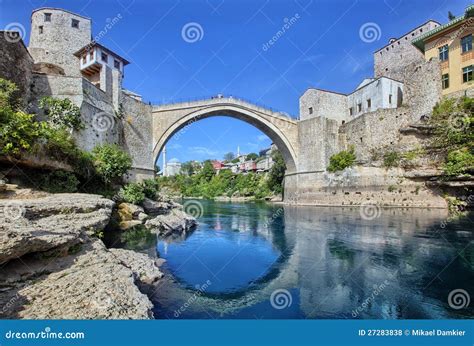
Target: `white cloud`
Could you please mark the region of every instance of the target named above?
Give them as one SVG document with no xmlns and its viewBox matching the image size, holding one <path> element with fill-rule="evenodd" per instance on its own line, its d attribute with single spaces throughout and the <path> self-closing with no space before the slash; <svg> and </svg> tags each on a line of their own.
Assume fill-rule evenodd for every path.
<svg viewBox="0 0 474 346">
<path fill-rule="evenodd" d="M 258 141 L 261 142 L 262 142 L 269 139 L 268 136 L 267 136 L 263 134 L 261 136 L 260 134 L 257 138 Z"/>
<path fill-rule="evenodd" d="M 190 147 L 188 148 L 188 152 L 194 155 L 198 155 L 202 157 L 209 157 L 209 158 L 218 156 L 219 155 L 219 151 L 213 150 L 206 147 L 194 146 L 196 147 Z"/>
</svg>

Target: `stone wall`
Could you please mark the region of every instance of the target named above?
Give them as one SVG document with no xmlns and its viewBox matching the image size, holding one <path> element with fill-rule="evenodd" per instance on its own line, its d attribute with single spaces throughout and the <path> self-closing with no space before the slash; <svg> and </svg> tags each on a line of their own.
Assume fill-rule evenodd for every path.
<svg viewBox="0 0 474 346">
<path fill-rule="evenodd" d="M 13 41 L 8 37 L 12 34 L 4 31 L 0 31 L 0 77 L 14 82 L 18 86 L 19 90 L 17 97 L 21 97 L 24 107 L 30 102 L 31 93 L 30 92 L 30 86 L 33 64 L 33 60 L 24 44 L 22 40 L 17 41 Z"/>
<path fill-rule="evenodd" d="M 371 154 L 378 151 L 382 148 L 394 148 L 400 140 L 400 128 L 419 121 L 422 116 L 431 114 L 432 109 L 436 102 L 440 100 L 441 90 L 441 86 L 439 65 L 437 60 L 427 62 L 413 63 L 405 67 L 405 72 L 401 76 L 405 82 L 404 90 L 405 90 L 404 104 L 400 107 L 396 109 L 380 109 L 374 112 L 368 113 L 346 123 L 339 128 L 339 150 L 347 149 L 350 144 L 355 146 L 357 158 L 362 162 L 370 161 Z"/>
<path fill-rule="evenodd" d="M 155 169 L 153 153 L 153 124 L 152 107 L 123 93 L 122 92 L 121 102 L 123 109 L 123 127 L 124 135 L 122 145 L 125 150 L 129 153 L 133 160 L 132 164 L 133 168 L 130 172 L 129 180 L 134 181 L 153 177 Z"/>
<path fill-rule="evenodd" d="M 440 25 L 438 23 L 431 20 L 414 29 L 397 39 L 391 39 L 391 42 L 374 53 L 374 67 L 375 77 L 386 76 L 400 81 L 405 73 L 405 66 L 415 63 L 421 63 L 425 60 L 423 54 L 411 44 L 412 40 Z"/>
<path fill-rule="evenodd" d="M 304 120 L 316 117 L 323 117 L 335 120 L 340 123 L 348 117 L 347 97 L 346 95 L 318 89 L 310 88 L 300 98 L 299 102 L 300 106 L 300 120 Z M 312 109 L 312 114 L 310 110 L 310 109 Z"/>
<path fill-rule="evenodd" d="M 52 8 L 42 8 L 32 13 L 31 20 L 30 42 L 28 48 L 35 62 L 45 62 L 60 66 L 68 76 L 81 76 L 79 58 L 72 55 L 91 41 L 91 19 L 75 14 L 65 10 Z M 79 20 L 79 28 L 73 28 L 71 24 L 73 19 Z M 45 13 L 51 13 L 51 21 L 45 21 Z"/>
</svg>

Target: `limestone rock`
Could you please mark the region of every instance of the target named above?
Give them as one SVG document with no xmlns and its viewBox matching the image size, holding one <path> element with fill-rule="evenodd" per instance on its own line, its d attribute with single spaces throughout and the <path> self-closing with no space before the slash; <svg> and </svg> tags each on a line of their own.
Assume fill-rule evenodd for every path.
<svg viewBox="0 0 474 346">
<path fill-rule="evenodd" d="M 193 230 L 197 223 L 195 218 L 187 214 L 183 211 L 179 209 L 172 209 L 168 214 L 164 215 L 159 215 L 152 219 L 147 220 L 145 224 L 146 227 L 154 231 L 159 235 L 164 236 L 168 236 L 174 234 L 185 234 Z"/>
<path fill-rule="evenodd" d="M 5 276 L 1 279 L 3 287 L 9 287 L 0 296 L 0 304 L 5 307 L 0 313 L 2 318 L 59 319 L 145 319 L 153 317 L 151 311 L 152 305 L 147 296 L 141 293 L 136 284 L 137 277 L 141 275 L 146 279 L 152 279 L 160 275 L 151 267 L 144 264 L 145 259 L 140 256 L 137 265 L 133 259 L 136 254 L 132 252 L 127 253 L 128 261 L 135 264 L 128 266 L 118 256 L 107 250 L 100 240 L 94 240 L 83 245 L 79 253 L 65 257 L 32 262 L 31 260 L 9 262 L 3 269 Z M 146 268 L 144 273 L 135 273 L 134 268 L 142 271 Z"/>
<path fill-rule="evenodd" d="M 56 194 L 44 198 L 15 200 L 0 200 L 0 264 L 17 257 L 34 252 L 42 252 L 54 249 L 67 248 L 78 243 L 82 235 L 103 229 L 109 221 L 114 202 L 97 195 L 79 194 Z"/>
<path fill-rule="evenodd" d="M 145 213 L 152 216 L 162 215 L 168 213 L 174 206 L 172 202 L 168 201 L 154 201 L 150 199 L 146 198 L 145 199 L 142 204 L 144 209 Z"/>
<path fill-rule="evenodd" d="M 130 250 L 113 248 L 109 250 L 121 261 L 121 263 L 125 266 L 133 271 L 141 283 L 152 284 L 164 276 L 160 271 L 154 259 L 145 254 L 136 252 Z"/>
<path fill-rule="evenodd" d="M 141 207 L 130 203 L 126 203 L 124 202 L 125 203 L 120 203 L 118 206 L 118 212 L 121 221 L 128 221 L 136 219 L 139 214 L 144 212 L 144 209 Z"/>
</svg>

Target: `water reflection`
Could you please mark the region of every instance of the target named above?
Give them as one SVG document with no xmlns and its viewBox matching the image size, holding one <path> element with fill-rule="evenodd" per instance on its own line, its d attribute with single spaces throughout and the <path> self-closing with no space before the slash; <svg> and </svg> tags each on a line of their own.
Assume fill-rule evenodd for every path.
<svg viewBox="0 0 474 346">
<path fill-rule="evenodd" d="M 472 318 L 473 308 L 455 310 L 449 307 L 447 297 L 451 289 L 462 288 L 474 295 L 472 222 L 470 218 L 450 222 L 444 229 L 439 226 L 446 216 L 441 210 L 399 209 L 383 209 L 380 218 L 368 221 L 361 218 L 358 208 L 283 207 L 249 203 L 241 204 L 205 202 L 205 213 L 201 219 L 199 228 L 186 240 L 177 244 L 160 241 L 157 249 L 166 260 L 167 279 L 161 282 L 155 303 L 155 313 L 161 318 L 428 318 Z M 291 292 L 292 304 L 282 309 L 273 308 L 269 297 L 277 288 Z M 197 297 L 194 287 L 209 280 L 213 283 Z M 183 306 L 187 307 L 175 317 L 175 312 Z"/>
</svg>

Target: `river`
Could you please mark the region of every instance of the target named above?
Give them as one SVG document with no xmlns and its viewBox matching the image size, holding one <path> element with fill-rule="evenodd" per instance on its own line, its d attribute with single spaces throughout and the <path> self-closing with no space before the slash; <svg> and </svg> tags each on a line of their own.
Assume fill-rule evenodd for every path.
<svg viewBox="0 0 474 346">
<path fill-rule="evenodd" d="M 259 319 L 263 318 L 366 319 L 417 319 L 472 318 L 474 309 L 462 306 L 474 291 L 474 237 L 473 228 L 474 214 L 455 220 L 448 219 L 443 210 L 409 209 L 398 208 L 365 210 L 358 207 L 302 207 L 272 205 L 261 203 L 228 203 L 199 200 L 191 202 L 199 213 L 199 227 L 185 239 L 161 240 L 140 244 L 166 261 L 162 268 L 166 277 L 159 282 L 152 298 L 155 316 L 162 319 L 187 318 L 240 318 Z"/>
</svg>

